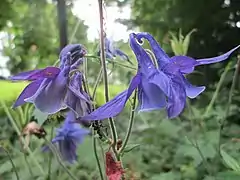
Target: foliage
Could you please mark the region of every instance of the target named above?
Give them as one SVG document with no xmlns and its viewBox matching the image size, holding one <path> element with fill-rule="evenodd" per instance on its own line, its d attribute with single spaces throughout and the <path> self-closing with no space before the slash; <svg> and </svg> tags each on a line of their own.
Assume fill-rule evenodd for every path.
<svg viewBox="0 0 240 180">
<path fill-rule="evenodd" d="M 58 58 L 57 55 L 59 51 L 58 22 L 56 5 L 45 1 L 38 1 L 34 2 L 21 0 L 19 1 L 15 1 L 11 3 L 11 7 L 16 15 L 9 19 L 6 27 L 3 32 L 7 35 L 6 43 L 4 45 L 4 55 L 8 56 L 10 60 L 8 62 L 8 68 L 12 73 L 16 73 L 25 70 L 32 69 L 38 67 L 44 67 L 50 64 L 54 64 L 54 61 Z M 77 31 L 71 41 L 74 43 L 81 41 L 81 43 L 86 43 L 86 34 L 87 28 L 80 19 L 74 16 L 69 6 L 67 10 L 68 25 L 68 29 L 69 39 L 75 28 L 77 21 L 79 25 Z"/>
<path fill-rule="evenodd" d="M 0 3 L 0 20 L 1 18 L 0 25 L 0 30 L 6 26 L 8 20 L 14 16 L 14 12 L 12 7 L 11 5 L 12 1 L 10 0 L 2 0 Z"/>
</svg>

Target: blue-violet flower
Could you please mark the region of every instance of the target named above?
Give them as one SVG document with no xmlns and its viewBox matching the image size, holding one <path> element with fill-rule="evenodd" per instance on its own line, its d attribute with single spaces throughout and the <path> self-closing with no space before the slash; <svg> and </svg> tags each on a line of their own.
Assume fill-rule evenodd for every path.
<svg viewBox="0 0 240 180">
<path fill-rule="evenodd" d="M 105 37 L 104 41 L 105 51 L 106 58 L 111 59 L 113 59 L 118 56 L 122 58 L 122 59 L 128 61 L 131 65 L 132 63 L 129 58 L 124 52 L 119 49 L 115 47 L 113 40 Z M 100 56 L 100 49 L 99 47 L 98 56 Z"/>
<path fill-rule="evenodd" d="M 86 135 L 89 134 L 89 130 L 81 128 L 79 124 L 74 122 L 76 119 L 75 114 L 71 111 L 69 111 L 63 124 L 60 128 L 57 129 L 57 131 L 56 135 L 54 139 L 51 140 L 52 144 L 57 144 L 59 151 L 63 159 L 64 160 L 70 162 L 68 163 L 72 163 L 77 160 L 77 152 L 76 154 L 77 149 L 77 145 L 81 143 Z M 45 151 L 49 149 L 48 146 L 44 146 L 46 147 L 43 147 L 43 151 Z"/>
<path fill-rule="evenodd" d="M 120 113 L 134 90 L 138 88 L 138 103 L 139 101 L 138 110 L 141 111 L 146 111 L 160 109 L 166 107 L 168 116 L 170 118 L 176 117 L 181 113 L 185 106 L 186 101 L 186 97 L 193 98 L 197 97 L 205 88 L 204 86 L 198 87 L 191 85 L 184 76 L 184 75 L 192 72 L 197 65 L 216 63 L 227 59 L 229 55 L 239 47 L 238 46 L 223 55 L 211 58 L 201 59 L 195 59 L 185 56 L 175 56 L 171 58 L 163 51 L 159 45 L 151 35 L 147 33 L 140 33 L 136 34 L 132 33 L 130 36 L 130 45 L 138 61 L 138 69 L 137 73 L 133 78 L 128 89 L 124 91 L 108 102 L 91 113 L 82 118 L 82 120 L 100 120 L 115 116 Z M 155 66 L 147 52 L 143 49 L 139 43 L 142 43 L 141 38 L 144 38 L 148 40 L 152 49 L 158 64 L 158 67 Z"/>
<path fill-rule="evenodd" d="M 59 111 L 68 107 L 76 113 L 77 117 L 81 116 L 86 113 L 82 111 L 87 111 L 86 107 L 90 102 L 89 97 L 82 89 L 82 81 L 80 72 L 76 71 L 78 67 L 82 61 L 80 54 L 85 54 L 81 52 L 74 52 L 78 57 L 73 56 L 70 52 L 63 48 L 67 53 L 65 54 L 61 53 L 61 63 L 60 68 L 54 67 L 47 67 L 47 68 L 20 73 L 15 76 L 11 77 L 11 80 L 24 80 L 33 81 L 28 85 L 27 85 L 18 98 L 13 106 L 14 108 L 18 106 L 22 105 L 27 102 L 33 103 L 35 106 L 37 108 L 44 113 L 53 114 Z M 72 71 L 74 72 L 72 76 L 70 76 Z"/>
</svg>

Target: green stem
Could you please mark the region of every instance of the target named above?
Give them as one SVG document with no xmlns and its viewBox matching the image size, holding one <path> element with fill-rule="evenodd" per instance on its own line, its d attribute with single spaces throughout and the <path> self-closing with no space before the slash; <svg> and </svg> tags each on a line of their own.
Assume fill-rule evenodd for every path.
<svg viewBox="0 0 240 180">
<path fill-rule="evenodd" d="M 96 94 L 97 87 L 98 87 L 101 81 L 101 80 L 103 69 L 101 68 L 98 74 L 97 79 L 94 85 L 92 96 L 92 101 L 95 102 Z M 99 133 L 101 133 L 101 134 L 104 138 L 104 139 L 109 141 L 110 143 L 110 141 L 106 134 L 105 134 L 101 129 Z M 94 102 L 93 109 L 94 111 L 95 108 L 95 104 Z M 94 121 L 93 123 L 98 123 L 98 121 Z"/>
<path fill-rule="evenodd" d="M 107 62 L 111 62 L 110 63 L 115 65 L 116 63 L 117 66 L 121 66 L 129 69 L 137 71 L 137 69 L 133 67 L 131 67 L 127 65 L 120 63 L 116 61 L 112 62 L 114 61 L 109 61 Z"/>
<path fill-rule="evenodd" d="M 97 141 L 95 136 L 96 134 L 93 128 L 92 130 L 93 144 L 93 148 L 95 157 L 97 162 L 98 169 L 100 174 L 101 180 L 104 180 L 104 178 L 101 166 L 99 157 L 98 156 L 97 149 L 97 145 L 96 141 Z"/>
<path fill-rule="evenodd" d="M 106 166 L 105 155 L 104 151 L 101 140 L 98 138 L 98 143 L 100 147 L 101 151 L 101 153 L 104 163 L 103 162 L 104 166 L 104 169 L 106 169 Z M 105 175 L 106 180 L 107 178 L 105 173 Z"/>
<path fill-rule="evenodd" d="M 48 167 L 48 178 L 46 179 L 50 180 L 51 178 L 51 173 L 52 159 L 52 155 L 50 152 L 49 156 Z M 51 128 L 50 135 L 50 139 L 52 139 L 54 130 L 54 129 L 53 125 Z"/>
<path fill-rule="evenodd" d="M 124 150 L 127 145 L 129 139 L 131 134 L 132 128 L 134 121 L 135 111 L 136 103 L 137 95 L 137 91 L 136 89 L 133 97 L 133 99 L 131 111 L 129 122 L 129 123 L 126 135 L 121 148 L 119 151 L 119 155 L 121 155 L 121 154 Z"/>
<path fill-rule="evenodd" d="M 5 103 L 1 101 L 0 102 L 1 104 L 4 109 L 4 110 L 8 117 L 12 125 L 20 138 L 22 138 L 21 136 L 21 132 L 18 127 L 8 109 Z M 26 148 L 28 149 L 26 149 L 33 161 L 39 169 L 42 174 L 45 175 L 45 173 L 43 169 L 39 163 L 36 159 L 29 147 Z M 22 141 L 24 144 L 25 146 L 25 141 L 23 138 Z"/>
<path fill-rule="evenodd" d="M 102 68 L 101 68 L 98 74 L 97 79 L 94 85 L 92 96 L 93 101 L 95 101 L 96 96 L 96 92 L 97 88 L 101 81 L 102 73 L 103 72 Z"/>
<path fill-rule="evenodd" d="M 196 139 L 195 140 L 194 138 L 195 142 L 193 142 L 187 137 L 189 141 L 192 145 L 194 147 L 195 147 L 199 154 L 203 162 L 203 166 L 204 165 L 207 172 L 211 175 L 212 175 L 211 166 L 210 166 L 202 152 Z"/>
<path fill-rule="evenodd" d="M 119 61 L 114 61 L 106 59 L 107 62 L 115 65 L 124 67 L 132 70 L 137 71 L 137 68 L 132 67 L 118 62 Z M 91 60 L 95 62 L 99 62 L 93 59 L 101 59 L 99 57 L 91 55 L 85 55 L 85 57 L 92 58 Z"/>
<path fill-rule="evenodd" d="M 20 127 L 24 127 L 22 126 L 26 125 L 25 119 L 26 120 L 28 121 L 24 115 L 24 113 L 22 107 L 20 107 L 18 108 L 20 115 L 20 119 L 21 123 Z"/>
<path fill-rule="evenodd" d="M 80 24 L 81 24 L 81 19 L 79 19 L 79 20 L 76 24 L 74 28 L 73 32 L 70 38 L 69 44 L 71 44 L 73 42 L 74 38 L 74 37 L 76 34 Z"/>
<path fill-rule="evenodd" d="M 103 20 L 103 8 L 102 6 L 103 2 L 102 0 L 98 0 L 99 8 L 100 26 L 100 45 L 101 63 L 103 71 L 103 78 L 105 94 L 105 101 L 108 102 L 109 100 L 108 84 L 108 80 L 107 71 L 105 55 L 104 41 L 104 37 Z M 116 148 L 117 138 L 117 133 L 115 125 L 113 118 L 110 117 L 109 120 L 109 125 L 110 125 L 113 142 L 112 144 L 113 150 L 116 156 L 117 154 Z"/>
<path fill-rule="evenodd" d="M 229 93 L 228 99 L 227 106 L 224 117 L 222 121 L 221 123 L 220 121 L 219 136 L 219 140 L 218 149 L 219 155 L 221 155 L 220 151 L 221 149 L 222 133 L 225 123 L 226 120 L 228 116 L 230 108 L 232 102 L 232 98 L 236 85 L 238 77 L 238 74 L 240 66 L 240 57 L 238 57 L 237 66 L 235 70 L 233 78 L 231 87 Z"/>
<path fill-rule="evenodd" d="M 220 79 L 217 85 L 217 87 L 211 100 L 209 104 L 206 109 L 205 113 L 204 113 L 203 117 L 206 117 L 212 108 L 215 102 L 220 91 L 220 89 L 223 83 L 230 68 L 232 64 L 232 62 L 229 62 L 224 71 L 223 74 L 222 74 Z"/>
<path fill-rule="evenodd" d="M 199 146 L 196 136 L 197 133 L 194 130 L 194 122 L 191 118 L 190 122 L 191 132 L 195 133 L 193 134 L 193 138 L 194 142 L 187 136 L 186 136 L 188 140 L 192 145 L 198 152 L 203 162 L 203 164 L 207 172 L 208 172 L 211 176 L 212 172 L 210 168 L 210 166 L 207 161 Z M 189 100 L 187 98 L 187 105 L 189 109 L 189 116 L 192 117 L 194 118 L 192 119 L 196 119 L 196 116 L 192 108 Z"/>
<path fill-rule="evenodd" d="M 88 75 L 88 66 L 87 61 L 85 58 L 84 65 L 84 80 L 85 92 L 86 90 L 87 94 L 90 94 L 88 84 L 88 77 L 87 79 Z"/>
<path fill-rule="evenodd" d="M 26 165 L 28 168 L 30 174 L 33 179 L 34 179 L 34 175 L 32 171 L 31 166 L 27 158 L 27 156 L 28 155 L 24 154 L 24 159 L 26 163 Z"/>
<path fill-rule="evenodd" d="M 55 61 L 53 65 L 54 67 L 57 66 L 57 65 L 60 61 L 60 59 L 59 59 Z"/>
<path fill-rule="evenodd" d="M 0 148 L 4 150 L 8 157 L 11 163 L 16 176 L 17 180 L 20 180 L 16 167 L 11 157 L 9 152 L 7 151 L 8 150 L 3 147 L 0 147 Z"/>
<path fill-rule="evenodd" d="M 70 178 L 74 180 L 78 180 L 70 171 L 65 165 L 60 156 L 57 149 L 54 147 L 54 145 L 45 138 L 44 138 L 46 142 L 51 150 L 55 155 L 56 156 L 59 163 L 67 174 L 68 174 Z"/>
</svg>

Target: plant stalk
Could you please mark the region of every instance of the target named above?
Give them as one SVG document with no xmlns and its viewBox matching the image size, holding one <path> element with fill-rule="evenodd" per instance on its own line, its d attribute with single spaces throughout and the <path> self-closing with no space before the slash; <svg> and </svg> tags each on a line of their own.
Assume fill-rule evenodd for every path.
<svg viewBox="0 0 240 180">
<path fill-rule="evenodd" d="M 206 109 L 205 113 L 204 113 L 203 117 L 206 117 L 212 108 L 216 100 L 219 93 L 221 87 L 224 81 L 229 70 L 231 66 L 232 62 L 229 62 L 225 69 L 224 70 L 223 74 L 222 74 L 220 79 L 217 85 L 217 87 L 209 104 Z"/>
<path fill-rule="evenodd" d="M 130 117 L 129 122 L 129 123 L 126 135 L 121 148 L 119 151 L 119 155 L 121 155 L 121 154 L 124 150 L 127 145 L 129 139 L 132 131 L 132 127 L 134 122 L 135 112 L 136 103 L 137 95 L 137 91 L 136 89 L 133 97 L 133 101 L 132 104 Z"/>
<path fill-rule="evenodd" d="M 97 142 L 95 141 L 97 141 L 95 136 L 96 134 L 93 128 L 92 127 L 92 132 L 93 142 L 93 146 L 94 154 L 96 159 L 99 172 L 101 180 L 104 180 L 104 176 L 102 170 L 100 160 L 98 156 L 97 149 Z"/>
<path fill-rule="evenodd" d="M 98 0 L 99 7 L 100 27 L 100 45 L 101 63 L 103 71 L 103 79 L 104 85 L 105 97 L 105 101 L 108 102 L 109 100 L 108 80 L 108 79 L 106 63 L 105 55 L 104 40 L 105 36 L 104 38 L 103 20 L 103 2 L 102 0 Z M 117 133 L 114 120 L 110 116 L 109 121 L 109 123 L 112 135 L 112 140 L 113 140 L 112 144 L 113 150 L 116 156 L 117 154 L 116 149 L 117 137 Z"/>
<path fill-rule="evenodd" d="M 8 152 L 6 148 L 5 150 L 5 148 L 1 146 L 0 149 L 2 149 L 7 155 L 11 163 L 16 176 L 17 180 L 20 180 L 16 167 L 11 157 L 9 152 Z"/>
<path fill-rule="evenodd" d="M 78 178 L 73 175 L 70 171 L 65 165 L 60 156 L 57 149 L 54 147 L 54 145 L 45 138 L 44 138 L 46 142 L 51 150 L 56 156 L 59 163 L 67 174 L 68 174 L 70 178 L 74 180 L 78 180 Z"/>
<path fill-rule="evenodd" d="M 221 156 L 220 149 L 221 151 L 222 132 L 227 118 L 229 113 L 230 107 L 232 102 L 232 98 L 237 82 L 238 76 L 240 65 L 240 56 L 238 56 L 237 66 L 235 70 L 233 78 L 231 87 L 229 92 L 228 103 L 227 101 L 227 106 L 224 117 L 223 118 L 222 122 L 220 122 L 219 134 L 219 138 L 218 151 L 220 156 Z"/>
</svg>

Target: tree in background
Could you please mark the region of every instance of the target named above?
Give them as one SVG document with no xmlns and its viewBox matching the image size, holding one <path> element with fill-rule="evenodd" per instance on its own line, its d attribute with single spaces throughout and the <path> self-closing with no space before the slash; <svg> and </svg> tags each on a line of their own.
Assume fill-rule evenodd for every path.
<svg viewBox="0 0 240 180">
<path fill-rule="evenodd" d="M 7 66 L 11 73 L 16 73 L 27 69 L 31 69 L 37 67 L 43 67 L 48 64 L 52 64 L 56 61 L 59 48 L 59 28 L 58 24 L 56 3 L 50 3 L 46 1 L 35 1 L 22 0 L 18 1 L 14 1 L 11 3 L 9 8 L 13 11 L 13 15 L 5 20 L 6 21 L 5 26 L 1 31 L 8 36 L 8 40 L 4 42 L 4 50 L 3 54 L 9 57 L 10 61 L 9 59 Z M 71 2 L 67 2 L 68 33 L 70 38 L 73 32 L 78 21 L 80 21 L 76 34 L 73 39 L 73 43 L 81 43 L 83 44 L 87 42 L 87 33 L 86 35 L 87 28 L 80 19 L 73 15 L 71 10 L 72 4 Z M 1 22 L 1 16 L 0 19 Z"/>
<path fill-rule="evenodd" d="M 0 30 L 4 27 L 6 26 L 7 20 L 9 20 L 14 15 L 13 11 L 14 12 L 11 5 L 11 0 L 1 0 L 0 5 L 0 20 L 1 18 L 0 25 Z"/>
<path fill-rule="evenodd" d="M 200 57 L 213 56 L 220 52 L 223 52 L 238 44 L 240 37 L 240 30 L 236 23 L 240 23 L 240 1 L 236 0 L 213 0 L 209 1 L 205 0 L 154 0 L 150 3 L 146 0 L 134 0 L 132 5 L 133 9 L 132 15 L 133 19 L 133 23 L 141 28 L 141 30 L 147 31 L 151 33 L 161 41 L 163 41 L 169 31 L 177 32 L 181 28 L 185 34 L 193 29 L 197 29 L 197 32 L 193 34 L 189 51 L 189 55 L 192 55 L 196 57 Z"/>
</svg>

